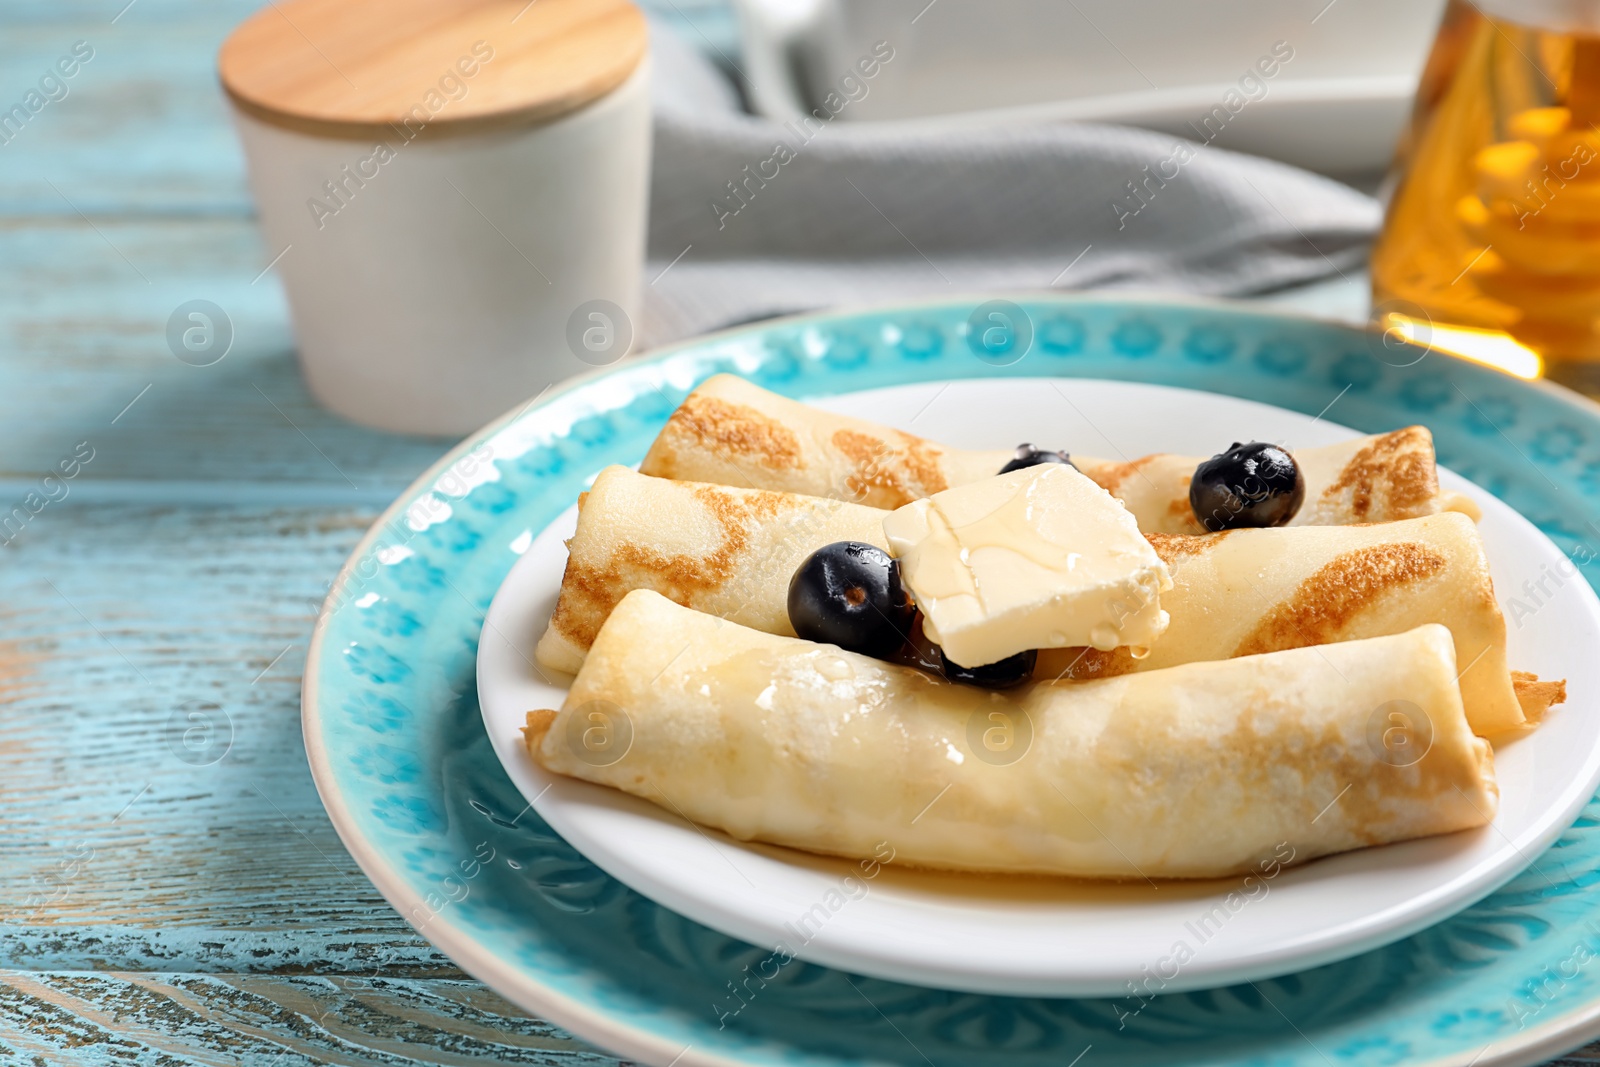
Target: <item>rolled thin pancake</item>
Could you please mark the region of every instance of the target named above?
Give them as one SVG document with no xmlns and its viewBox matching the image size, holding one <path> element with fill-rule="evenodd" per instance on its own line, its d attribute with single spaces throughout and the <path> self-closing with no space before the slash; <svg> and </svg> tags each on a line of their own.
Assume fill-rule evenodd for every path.
<svg viewBox="0 0 1600 1067">
<path fill-rule="evenodd" d="M 851 539 L 887 548 L 882 528 L 883 511 L 841 501 L 647 477 L 620 465 L 603 469 L 581 502 L 576 533 L 567 543 L 569 556 L 554 614 L 535 651 L 540 664 L 573 674 L 612 609 L 631 589 L 653 589 L 678 603 L 771 633 L 793 636 L 787 613 L 788 581 L 804 558 L 823 544 Z"/>
<path fill-rule="evenodd" d="M 1534 676 L 1510 671 L 1506 658 L 1506 624 L 1497 603 L 1481 541 L 1471 520 L 1457 512 L 1377 525 L 1242 530 L 1199 536 L 1146 535 L 1173 575 L 1174 588 L 1160 598 L 1171 619 L 1167 630 L 1144 659 L 1136 660 L 1126 650 L 1042 649 L 1035 677 L 1089 679 L 1402 632 L 1427 622 L 1445 623 L 1453 636 L 1466 714 L 1476 734 L 1492 735 L 1540 721 L 1550 704 L 1565 698 L 1562 683 L 1539 683 Z"/>
<path fill-rule="evenodd" d="M 948 683 L 920 672 L 806 641 L 769 635 L 685 608 L 643 589 L 629 594 L 604 625 L 561 710 L 530 712 L 526 739 L 533 759 L 551 771 L 618 788 L 732 836 L 854 858 L 870 857 L 886 841 L 900 862 L 932 868 L 1113 878 L 1208 877 L 1239 873 L 1289 847 L 1295 860 L 1484 825 L 1499 802 L 1489 744 L 1473 736 L 1461 708 L 1450 635 L 1437 624 L 1392 636 L 1078 683 L 1043 683 L 1009 695 Z"/>
<path fill-rule="evenodd" d="M 1462 514 L 1442 514 L 1382 525 L 1237 531 L 1197 537 L 1146 535 L 1173 576 L 1174 588 L 1160 598 L 1171 619 L 1167 630 L 1142 661 L 1125 651 L 1045 650 L 1035 677 L 1083 680 L 1270 651 L 1399 633 L 1430 622 L 1446 624 L 1454 637 L 1467 716 L 1477 734 L 1491 735 L 1539 721 L 1548 706 L 1565 698 L 1560 683 L 1540 683 L 1535 676 L 1507 670 L 1505 621 L 1496 603 L 1476 526 Z M 582 504 L 555 613 L 536 650 L 540 664 L 575 674 L 605 619 L 626 594 L 636 588 L 652 589 L 677 602 L 767 632 L 791 637 L 786 605 L 788 581 L 804 556 L 833 540 L 857 540 L 884 546 L 881 510 L 816 498 L 646 477 L 621 466 L 604 470 Z"/>
<path fill-rule="evenodd" d="M 641 473 L 659 477 L 783 491 L 842 500 L 889 510 L 955 486 L 995 476 L 1012 455 L 1011 451 L 966 451 L 949 449 L 918 437 L 862 420 L 826 412 L 768 391 L 732 374 L 718 374 L 706 380 L 687 396 L 655 440 L 640 467 Z"/>
<path fill-rule="evenodd" d="M 833 414 L 764 390 L 732 374 L 711 376 L 686 398 L 655 440 L 640 469 L 643 473 L 660 477 L 800 493 L 891 509 L 951 487 L 994 476 L 1013 456 L 1012 450 L 970 451 L 954 449 L 864 420 Z M 1416 425 L 1390 433 L 1294 452 L 1306 477 L 1307 499 L 1291 525 L 1332 525 L 1392 521 L 1455 509 L 1479 517 L 1470 499 L 1439 489 L 1431 433 Z M 1144 532 L 1191 534 L 1205 532 L 1189 505 L 1189 479 L 1202 458 L 1160 454 L 1121 463 L 1073 453 L 1073 464 L 1125 503 Z"/>
</svg>

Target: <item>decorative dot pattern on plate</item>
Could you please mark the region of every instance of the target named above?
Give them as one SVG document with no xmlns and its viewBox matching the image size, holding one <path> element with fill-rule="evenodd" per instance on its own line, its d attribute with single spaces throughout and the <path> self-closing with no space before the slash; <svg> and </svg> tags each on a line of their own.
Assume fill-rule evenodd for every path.
<svg viewBox="0 0 1600 1067">
<path fill-rule="evenodd" d="M 933 1063 L 1063 1067 L 1091 1045 L 1093 1064 L 1138 1067 L 1185 1062 L 1290 1065 L 1407 1063 L 1451 1057 L 1467 1062 L 1490 1042 L 1515 1041 L 1550 1025 L 1586 1026 L 1582 1013 L 1600 994 L 1600 968 L 1560 969 L 1580 946 L 1600 953 L 1600 898 L 1585 890 L 1600 878 L 1599 803 L 1528 870 L 1471 909 L 1405 941 L 1340 963 L 1273 980 L 1195 993 L 1084 1000 L 982 997 L 852 977 L 799 961 L 768 967 L 770 953 L 699 926 L 621 886 L 565 844 L 527 806 L 500 769 L 480 724 L 473 665 L 484 607 L 517 557 L 512 544 L 557 516 L 606 463 L 636 463 L 677 401 L 700 379 L 729 369 L 791 395 L 823 395 L 933 379 L 1064 375 L 1154 382 L 1234 394 L 1316 415 L 1346 383 L 1336 420 L 1372 432 L 1427 419 L 1444 462 L 1500 495 L 1571 551 L 1600 518 L 1600 419 L 1556 394 L 1438 354 L 1398 368 L 1368 355 L 1361 334 L 1342 327 L 1217 306 L 1053 297 L 1016 297 L 1035 327 L 1035 348 L 1014 364 L 993 367 L 971 357 L 965 332 L 976 301 L 769 322 L 619 365 L 471 437 L 397 503 L 401 510 L 429 494 L 447 465 L 474 449 L 491 448 L 495 475 L 445 500 L 450 515 L 419 533 L 388 517 L 359 548 L 318 632 L 307 684 L 307 725 L 319 784 L 342 833 L 404 916 L 426 934 L 494 963 L 499 987 L 573 1017 L 604 1017 L 631 1041 L 691 1064 L 713 1057 L 752 1064 Z M 739 999 L 730 985 L 759 970 L 762 979 Z"/>
<path fill-rule="evenodd" d="M 1132 318 L 1118 325 L 1111 338 L 1113 348 L 1124 355 L 1132 357 L 1143 357 L 1153 355 L 1163 341 L 1161 332 L 1155 324 L 1144 318 Z"/>
<path fill-rule="evenodd" d="M 1196 362 L 1205 363 L 1221 363 L 1231 358 L 1237 345 L 1237 339 L 1231 331 L 1208 325 L 1201 325 L 1190 330 L 1183 344 L 1183 351 L 1186 357 Z"/>
<path fill-rule="evenodd" d="M 1052 355 L 1063 356 L 1076 354 L 1082 350 L 1085 339 L 1085 328 L 1079 320 L 1063 313 L 1044 317 L 1038 335 L 1038 341 L 1043 352 Z"/>
</svg>

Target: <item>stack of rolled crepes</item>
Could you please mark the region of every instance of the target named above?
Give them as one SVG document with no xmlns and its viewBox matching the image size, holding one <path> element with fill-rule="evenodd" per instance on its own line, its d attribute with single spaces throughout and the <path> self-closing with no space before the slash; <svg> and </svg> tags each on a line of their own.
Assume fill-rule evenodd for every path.
<svg viewBox="0 0 1600 1067">
<path fill-rule="evenodd" d="M 1430 434 L 1420 427 L 1294 454 L 1307 482 L 1306 503 L 1287 527 L 1204 534 L 1188 508 L 1188 477 L 1200 459 L 1161 455 L 1117 464 L 1074 455 L 1072 462 L 1129 508 L 1174 580 L 1160 600 L 1171 622 L 1146 657 L 1084 648 L 1042 651 L 1031 686 L 998 694 L 795 637 L 786 609 L 789 577 L 819 546 L 849 539 L 885 547 L 884 509 L 996 475 L 1012 452 L 957 452 L 888 428 L 820 411 L 722 374 L 693 392 L 661 432 L 639 472 L 607 467 L 583 498 L 555 613 L 536 651 L 542 665 L 578 675 L 561 710 L 529 713 L 528 750 L 544 768 L 632 792 L 737 837 L 864 859 L 887 840 L 899 862 L 942 868 L 1114 877 L 1203 877 L 1245 870 L 1287 841 L 1297 859 L 1482 825 L 1494 817 L 1498 798 L 1487 737 L 1532 728 L 1565 688 L 1513 670 L 1470 500 L 1439 490 Z M 632 744 L 616 761 L 589 758 L 581 722 L 597 706 L 627 716 Z"/>
</svg>

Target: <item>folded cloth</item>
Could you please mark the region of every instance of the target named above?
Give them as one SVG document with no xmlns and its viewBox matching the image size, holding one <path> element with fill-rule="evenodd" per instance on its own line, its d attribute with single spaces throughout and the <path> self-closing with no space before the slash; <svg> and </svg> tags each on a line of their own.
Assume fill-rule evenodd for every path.
<svg viewBox="0 0 1600 1067">
<path fill-rule="evenodd" d="M 852 101 L 836 93 L 806 123 L 781 123 L 748 115 L 722 72 L 670 29 L 654 27 L 655 147 L 642 343 L 652 346 L 743 321 L 833 305 L 980 293 L 1097 287 L 1175 290 L 1208 295 L 1242 295 L 1308 282 L 1358 267 L 1381 217 L 1375 200 L 1345 185 L 1286 165 L 1146 130 L 1080 123 L 932 126 L 853 124 L 841 115 Z M 872 81 L 857 74 L 850 83 L 857 100 Z"/>
</svg>

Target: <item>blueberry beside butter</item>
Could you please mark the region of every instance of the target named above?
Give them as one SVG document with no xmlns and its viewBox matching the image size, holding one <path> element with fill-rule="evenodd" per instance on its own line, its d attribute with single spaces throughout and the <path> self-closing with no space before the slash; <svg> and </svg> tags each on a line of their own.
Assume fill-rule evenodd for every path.
<svg viewBox="0 0 1600 1067">
<path fill-rule="evenodd" d="M 1229 449 L 1198 465 L 1190 482 L 1190 504 L 1196 518 L 1211 532 L 1237 528 L 1266 528 L 1283 526 L 1291 521 L 1303 503 L 1305 495 L 1305 479 L 1298 464 L 1290 453 L 1279 446 L 1264 442 L 1234 443 Z"/>
<path fill-rule="evenodd" d="M 787 612 L 797 636 L 879 658 L 891 656 L 909 636 L 914 611 L 901 583 L 899 564 L 880 548 L 863 542 L 847 541 L 824 545 L 805 559 L 792 575 L 787 594 Z"/>
<path fill-rule="evenodd" d="M 947 680 L 989 689 L 1009 689 L 1022 685 L 1031 679 L 1038 657 L 1038 650 L 1028 650 L 991 664 L 970 668 L 953 664 L 940 649 L 939 656 L 941 672 Z"/>
</svg>

